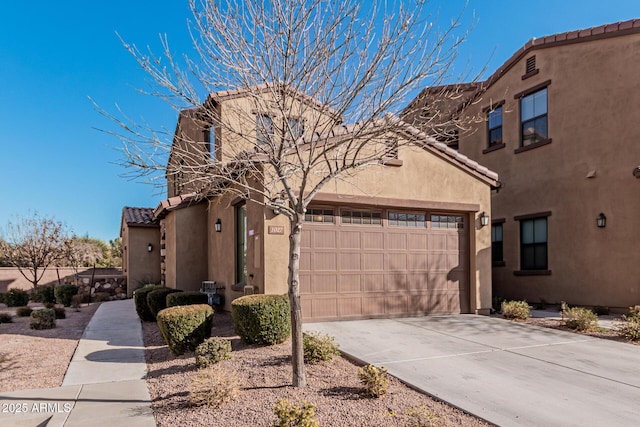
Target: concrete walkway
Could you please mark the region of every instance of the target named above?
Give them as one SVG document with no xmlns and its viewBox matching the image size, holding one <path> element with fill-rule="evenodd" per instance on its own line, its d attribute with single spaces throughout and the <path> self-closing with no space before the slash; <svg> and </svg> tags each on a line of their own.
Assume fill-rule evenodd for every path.
<svg viewBox="0 0 640 427">
<path fill-rule="evenodd" d="M 640 346 L 600 339 L 483 316 L 458 315 L 334 322 L 304 324 L 305 329 L 334 335 L 342 351 L 361 362 L 386 366 L 391 374 L 412 386 L 499 426 L 637 426 L 640 418 Z"/>
<path fill-rule="evenodd" d="M 133 300 L 105 302 L 99 307 L 85 330 L 66 373 L 62 386 L 58 388 L 27 390 L 0 394 L 0 426 L 56 427 L 117 426 L 147 427 L 155 426 L 149 395 L 145 379 L 146 371 L 141 325 L 135 311 Z"/>
</svg>

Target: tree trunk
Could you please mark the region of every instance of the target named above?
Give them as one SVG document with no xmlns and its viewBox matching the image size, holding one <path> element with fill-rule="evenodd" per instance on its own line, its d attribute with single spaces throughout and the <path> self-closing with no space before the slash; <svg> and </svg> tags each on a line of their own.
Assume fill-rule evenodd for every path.
<svg viewBox="0 0 640 427">
<path fill-rule="evenodd" d="M 302 318 L 300 296 L 299 269 L 301 246 L 301 241 L 302 221 L 298 219 L 290 220 L 290 236 L 289 234 L 290 246 L 289 257 L 288 294 L 291 308 L 292 350 L 293 386 L 298 387 L 306 387 L 306 378 L 304 370 L 302 328 Z"/>
</svg>

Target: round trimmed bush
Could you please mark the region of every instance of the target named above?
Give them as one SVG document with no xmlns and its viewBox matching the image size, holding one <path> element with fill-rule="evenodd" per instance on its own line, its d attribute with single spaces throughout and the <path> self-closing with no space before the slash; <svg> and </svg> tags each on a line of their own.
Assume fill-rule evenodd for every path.
<svg viewBox="0 0 640 427">
<path fill-rule="evenodd" d="M 4 296 L 4 303 L 9 307 L 19 307 L 26 306 L 29 301 L 29 296 L 28 292 L 21 289 L 14 289 L 9 290 Z"/>
<path fill-rule="evenodd" d="M 163 309 L 167 308 L 167 297 L 169 294 L 183 292 L 183 291 L 177 289 L 162 287 L 161 288 L 153 290 L 147 294 L 147 304 L 152 315 L 154 319 L 157 319 L 157 314 Z"/>
<path fill-rule="evenodd" d="M 30 316 L 33 311 L 33 310 L 31 307 L 27 306 L 21 306 L 23 307 L 18 307 L 16 310 L 16 316 L 21 317 L 26 317 Z"/>
<path fill-rule="evenodd" d="M 166 297 L 166 307 L 200 304 L 208 304 L 208 298 L 207 294 L 195 291 L 189 291 L 187 292 L 180 292 L 168 294 Z"/>
<path fill-rule="evenodd" d="M 147 284 L 141 288 L 137 289 L 133 292 L 134 302 L 137 314 L 142 321 L 153 321 L 156 319 L 151 312 L 147 303 L 147 297 L 150 292 L 154 290 L 163 288 L 162 286 L 153 284 Z"/>
<path fill-rule="evenodd" d="M 35 330 L 50 329 L 55 328 L 56 324 L 56 318 L 55 311 L 52 309 L 43 308 L 45 309 L 41 309 L 33 311 L 30 316 L 30 328 Z"/>
<path fill-rule="evenodd" d="M 209 305 L 205 304 L 200 305 L 178 306 L 170 307 L 160 311 L 157 316 L 157 323 L 162 336 L 172 353 L 177 356 L 189 351 L 193 351 L 207 338 L 211 336 L 212 322 L 214 311 Z"/>
<path fill-rule="evenodd" d="M 235 330 L 242 339 L 249 343 L 274 345 L 283 342 L 291 335 L 290 305 L 287 295 L 269 295 L 257 294 L 240 297 L 231 303 L 231 309 Z"/>
<path fill-rule="evenodd" d="M 29 292 L 30 296 L 30 300 L 34 302 L 49 303 L 56 303 L 54 287 L 46 285 L 47 286 L 38 286 L 37 288 L 33 289 Z"/>
<path fill-rule="evenodd" d="M 208 338 L 196 348 L 195 352 L 196 360 L 196 365 L 200 368 L 206 368 L 220 361 L 230 359 L 232 350 L 231 343 L 229 339 L 218 337 L 211 337 Z"/>
<path fill-rule="evenodd" d="M 57 303 L 61 304 L 66 307 L 70 307 L 72 303 L 72 299 L 74 295 L 78 294 L 78 286 L 70 284 L 64 284 L 56 287 L 54 291 Z"/>
</svg>

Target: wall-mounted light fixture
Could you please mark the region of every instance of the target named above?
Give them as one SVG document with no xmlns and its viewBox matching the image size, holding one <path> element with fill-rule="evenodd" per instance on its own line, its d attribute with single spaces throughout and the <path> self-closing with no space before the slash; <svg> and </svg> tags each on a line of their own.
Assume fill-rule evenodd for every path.
<svg viewBox="0 0 640 427">
<path fill-rule="evenodd" d="M 486 212 L 482 212 L 480 215 L 480 223 L 482 227 L 489 225 L 489 221 L 490 217 L 489 216 Z"/>
<path fill-rule="evenodd" d="M 606 227 L 606 217 L 604 213 L 600 213 L 597 217 L 596 219 L 597 227 L 602 228 Z"/>
<path fill-rule="evenodd" d="M 218 218 L 215 223 L 214 225 L 215 229 L 215 231 L 219 233 L 220 232 L 222 231 L 222 223 L 220 218 Z"/>
<path fill-rule="evenodd" d="M 153 251 L 153 246 L 150 242 L 147 247 L 147 250 L 149 253 Z"/>
<path fill-rule="evenodd" d="M 283 207 L 285 206 L 286 200 L 285 198 L 286 194 L 283 189 L 283 191 L 273 200 L 273 211 L 275 215 L 279 215 L 281 212 Z"/>
</svg>

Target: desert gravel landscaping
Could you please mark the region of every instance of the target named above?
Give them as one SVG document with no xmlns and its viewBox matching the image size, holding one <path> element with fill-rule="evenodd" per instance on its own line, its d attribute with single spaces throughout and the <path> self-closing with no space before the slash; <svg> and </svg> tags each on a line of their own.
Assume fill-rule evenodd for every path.
<svg viewBox="0 0 640 427">
<path fill-rule="evenodd" d="M 44 330 L 33 330 L 29 328 L 30 317 L 20 317 L 14 316 L 11 323 L 0 323 L 0 392 L 8 392 L 20 390 L 56 387 L 61 385 L 68 366 L 84 330 L 100 303 L 81 306 L 80 311 L 76 311 L 72 308 L 66 308 L 65 312 L 66 318 L 56 320 L 56 328 Z M 7 308 L 4 304 L 0 304 L 0 312 L 15 313 L 15 308 Z M 41 304 L 30 303 L 29 306 L 35 309 L 42 308 Z"/>
</svg>

